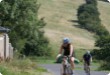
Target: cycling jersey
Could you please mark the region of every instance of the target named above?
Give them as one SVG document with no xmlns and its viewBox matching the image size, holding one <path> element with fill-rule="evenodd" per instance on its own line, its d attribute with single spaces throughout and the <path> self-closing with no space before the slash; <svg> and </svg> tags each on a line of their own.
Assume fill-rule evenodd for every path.
<svg viewBox="0 0 110 75">
<path fill-rule="evenodd" d="M 90 55 L 92 54 L 87 54 L 87 53 L 83 55 L 83 58 L 86 64 L 87 63 L 89 65 L 90 65 L 90 61 L 92 56 Z"/>
<path fill-rule="evenodd" d="M 91 57 L 91 54 L 86 54 L 88 53 L 84 54 L 83 58 L 84 58 L 85 61 L 90 61 Z"/>
<path fill-rule="evenodd" d="M 70 46 L 71 44 L 66 45 L 68 46 L 63 46 L 61 47 L 65 50 L 64 51 L 63 55 L 65 56 L 69 56 L 70 54 Z M 72 55 L 73 57 L 73 54 Z"/>
</svg>

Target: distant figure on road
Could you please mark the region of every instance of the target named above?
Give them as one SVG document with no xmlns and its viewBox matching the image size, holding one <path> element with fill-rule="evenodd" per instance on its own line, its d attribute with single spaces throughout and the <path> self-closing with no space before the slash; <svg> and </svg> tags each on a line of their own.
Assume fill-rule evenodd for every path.
<svg viewBox="0 0 110 75">
<path fill-rule="evenodd" d="M 90 53 L 90 51 L 88 51 L 83 55 L 84 65 L 84 69 L 87 74 L 88 75 L 90 75 L 90 64 L 92 61 L 92 57 Z"/>
</svg>

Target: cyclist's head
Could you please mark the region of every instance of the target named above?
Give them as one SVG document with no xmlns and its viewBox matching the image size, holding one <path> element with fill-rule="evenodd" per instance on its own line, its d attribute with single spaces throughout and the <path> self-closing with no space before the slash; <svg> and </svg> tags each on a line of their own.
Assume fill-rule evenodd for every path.
<svg viewBox="0 0 110 75">
<path fill-rule="evenodd" d="M 87 54 L 90 54 L 90 51 L 86 51 Z"/>
<path fill-rule="evenodd" d="M 70 43 L 70 39 L 67 37 L 65 38 L 63 38 L 63 44 L 69 44 Z"/>
</svg>

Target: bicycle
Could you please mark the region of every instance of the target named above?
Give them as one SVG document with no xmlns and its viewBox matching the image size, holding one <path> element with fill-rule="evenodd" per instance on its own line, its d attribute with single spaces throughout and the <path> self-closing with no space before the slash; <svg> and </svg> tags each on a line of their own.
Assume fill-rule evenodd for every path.
<svg viewBox="0 0 110 75">
<path fill-rule="evenodd" d="M 86 63 L 84 63 L 84 68 L 86 75 L 90 75 L 90 68 L 88 64 Z"/>
<path fill-rule="evenodd" d="M 62 65 L 63 73 L 62 71 L 61 75 L 73 75 L 73 73 L 70 63 L 70 57 L 66 56 L 63 57 Z"/>
</svg>

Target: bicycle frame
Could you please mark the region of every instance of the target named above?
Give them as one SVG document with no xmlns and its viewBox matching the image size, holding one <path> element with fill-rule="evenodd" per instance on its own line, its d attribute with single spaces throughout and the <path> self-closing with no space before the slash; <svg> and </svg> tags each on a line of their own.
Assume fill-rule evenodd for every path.
<svg viewBox="0 0 110 75">
<path fill-rule="evenodd" d="M 70 61 L 70 57 L 66 56 L 65 57 L 64 55 L 62 64 L 63 70 L 63 75 L 72 75 L 73 73 L 72 68 L 71 70 L 71 66 L 69 62 Z"/>
<path fill-rule="evenodd" d="M 86 63 L 84 63 L 84 69 L 87 75 L 90 75 L 90 68 L 88 64 Z"/>
</svg>

